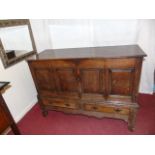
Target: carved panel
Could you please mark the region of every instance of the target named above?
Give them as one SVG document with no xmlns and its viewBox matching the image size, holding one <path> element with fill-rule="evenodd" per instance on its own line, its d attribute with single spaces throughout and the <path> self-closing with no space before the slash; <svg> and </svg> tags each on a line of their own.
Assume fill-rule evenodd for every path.
<svg viewBox="0 0 155 155">
<path fill-rule="evenodd" d="M 88 68 L 86 69 L 80 69 L 81 80 L 83 93 L 101 93 L 103 88 L 103 71 L 102 73 L 101 69 Z"/>
<path fill-rule="evenodd" d="M 109 69 L 109 74 L 108 78 L 109 82 L 109 91 L 110 91 L 109 93 L 113 95 L 126 95 L 128 96 L 132 94 L 133 86 L 134 73 L 134 69 L 132 68 L 130 69 Z"/>
<path fill-rule="evenodd" d="M 35 73 L 37 78 L 37 82 L 40 90 L 55 90 L 55 82 L 54 78 L 53 74 L 54 75 L 52 71 L 50 69 L 46 68 L 44 69 L 35 69 Z"/>
<path fill-rule="evenodd" d="M 78 90 L 78 85 L 75 74 L 75 69 L 73 68 L 58 68 L 60 69 L 56 69 L 56 73 L 59 83 L 60 91 L 75 92 L 79 91 Z"/>
</svg>

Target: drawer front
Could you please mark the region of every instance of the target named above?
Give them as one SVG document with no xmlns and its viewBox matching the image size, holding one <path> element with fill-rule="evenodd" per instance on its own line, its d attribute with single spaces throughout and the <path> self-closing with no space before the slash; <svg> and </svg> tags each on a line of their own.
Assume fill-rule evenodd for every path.
<svg viewBox="0 0 155 155">
<path fill-rule="evenodd" d="M 48 98 L 50 99 L 44 99 L 42 100 L 44 105 L 50 105 L 54 107 L 68 108 L 73 109 L 78 109 L 79 107 L 79 105 L 77 101 L 76 100 L 72 100 L 58 99 L 52 99 Z"/>
<path fill-rule="evenodd" d="M 90 111 L 102 112 L 109 113 L 116 113 L 124 115 L 128 115 L 129 113 L 129 109 L 128 108 L 116 107 L 118 108 L 114 107 L 110 107 L 102 105 L 89 104 L 85 104 L 84 107 L 85 110 Z"/>
</svg>

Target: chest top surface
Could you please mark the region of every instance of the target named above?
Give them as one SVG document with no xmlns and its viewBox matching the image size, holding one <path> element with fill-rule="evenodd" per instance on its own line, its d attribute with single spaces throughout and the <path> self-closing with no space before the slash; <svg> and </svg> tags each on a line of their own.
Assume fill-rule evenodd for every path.
<svg viewBox="0 0 155 155">
<path fill-rule="evenodd" d="M 97 58 L 127 58 L 138 57 L 142 57 L 146 56 L 146 55 L 141 48 L 137 45 L 122 45 L 120 46 L 111 46 L 97 47 L 93 47 L 75 48 L 57 49 L 49 49 L 45 50 L 38 54 L 28 59 L 28 61 L 35 60 L 39 60 L 56 59 L 74 59 Z"/>
</svg>

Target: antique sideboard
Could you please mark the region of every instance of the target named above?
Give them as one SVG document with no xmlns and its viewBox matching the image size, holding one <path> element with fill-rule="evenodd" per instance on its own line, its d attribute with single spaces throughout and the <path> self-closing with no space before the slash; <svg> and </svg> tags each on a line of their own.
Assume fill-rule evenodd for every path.
<svg viewBox="0 0 155 155">
<path fill-rule="evenodd" d="M 142 65 L 143 57 L 147 55 L 142 51 L 138 45 L 125 45 L 123 46 L 92 47 L 84 48 L 53 49 L 46 50 L 40 53 L 34 57 L 29 59 L 28 62 L 38 93 L 38 97 L 40 106 L 43 112 L 43 115 L 46 116 L 49 110 L 53 110 L 60 111 L 67 113 L 76 114 L 82 114 L 90 116 L 94 116 L 100 118 L 106 117 L 111 118 L 122 119 L 128 123 L 128 129 L 133 131 L 136 117 L 136 112 L 139 106 L 137 102 L 137 98 Z"/>
<path fill-rule="evenodd" d="M 19 135 L 20 133 L 20 132 L 10 112 L 6 104 L 4 98 L 3 100 L 2 94 L 7 88 L 9 84 L 9 82 L 0 82 L 0 134 L 3 134 L 6 130 L 6 128 L 7 130 L 10 126 L 14 134 Z"/>
</svg>

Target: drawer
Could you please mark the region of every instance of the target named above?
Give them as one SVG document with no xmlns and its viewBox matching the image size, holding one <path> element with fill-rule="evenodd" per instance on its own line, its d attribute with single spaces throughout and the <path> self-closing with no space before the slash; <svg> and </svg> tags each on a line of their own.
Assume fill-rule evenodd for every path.
<svg viewBox="0 0 155 155">
<path fill-rule="evenodd" d="M 58 99 L 53 99 L 49 98 L 47 99 L 42 99 L 42 101 L 44 105 L 48 105 L 49 106 L 50 105 L 54 107 L 68 108 L 73 109 L 78 109 L 79 105 L 77 101 L 76 100 L 72 100 Z"/>
<path fill-rule="evenodd" d="M 109 113 L 116 113 L 124 115 L 128 115 L 129 113 L 129 109 L 127 108 L 117 107 L 113 107 L 102 105 L 89 104 L 85 104 L 84 107 L 85 110 L 90 111 L 102 112 Z"/>
</svg>

